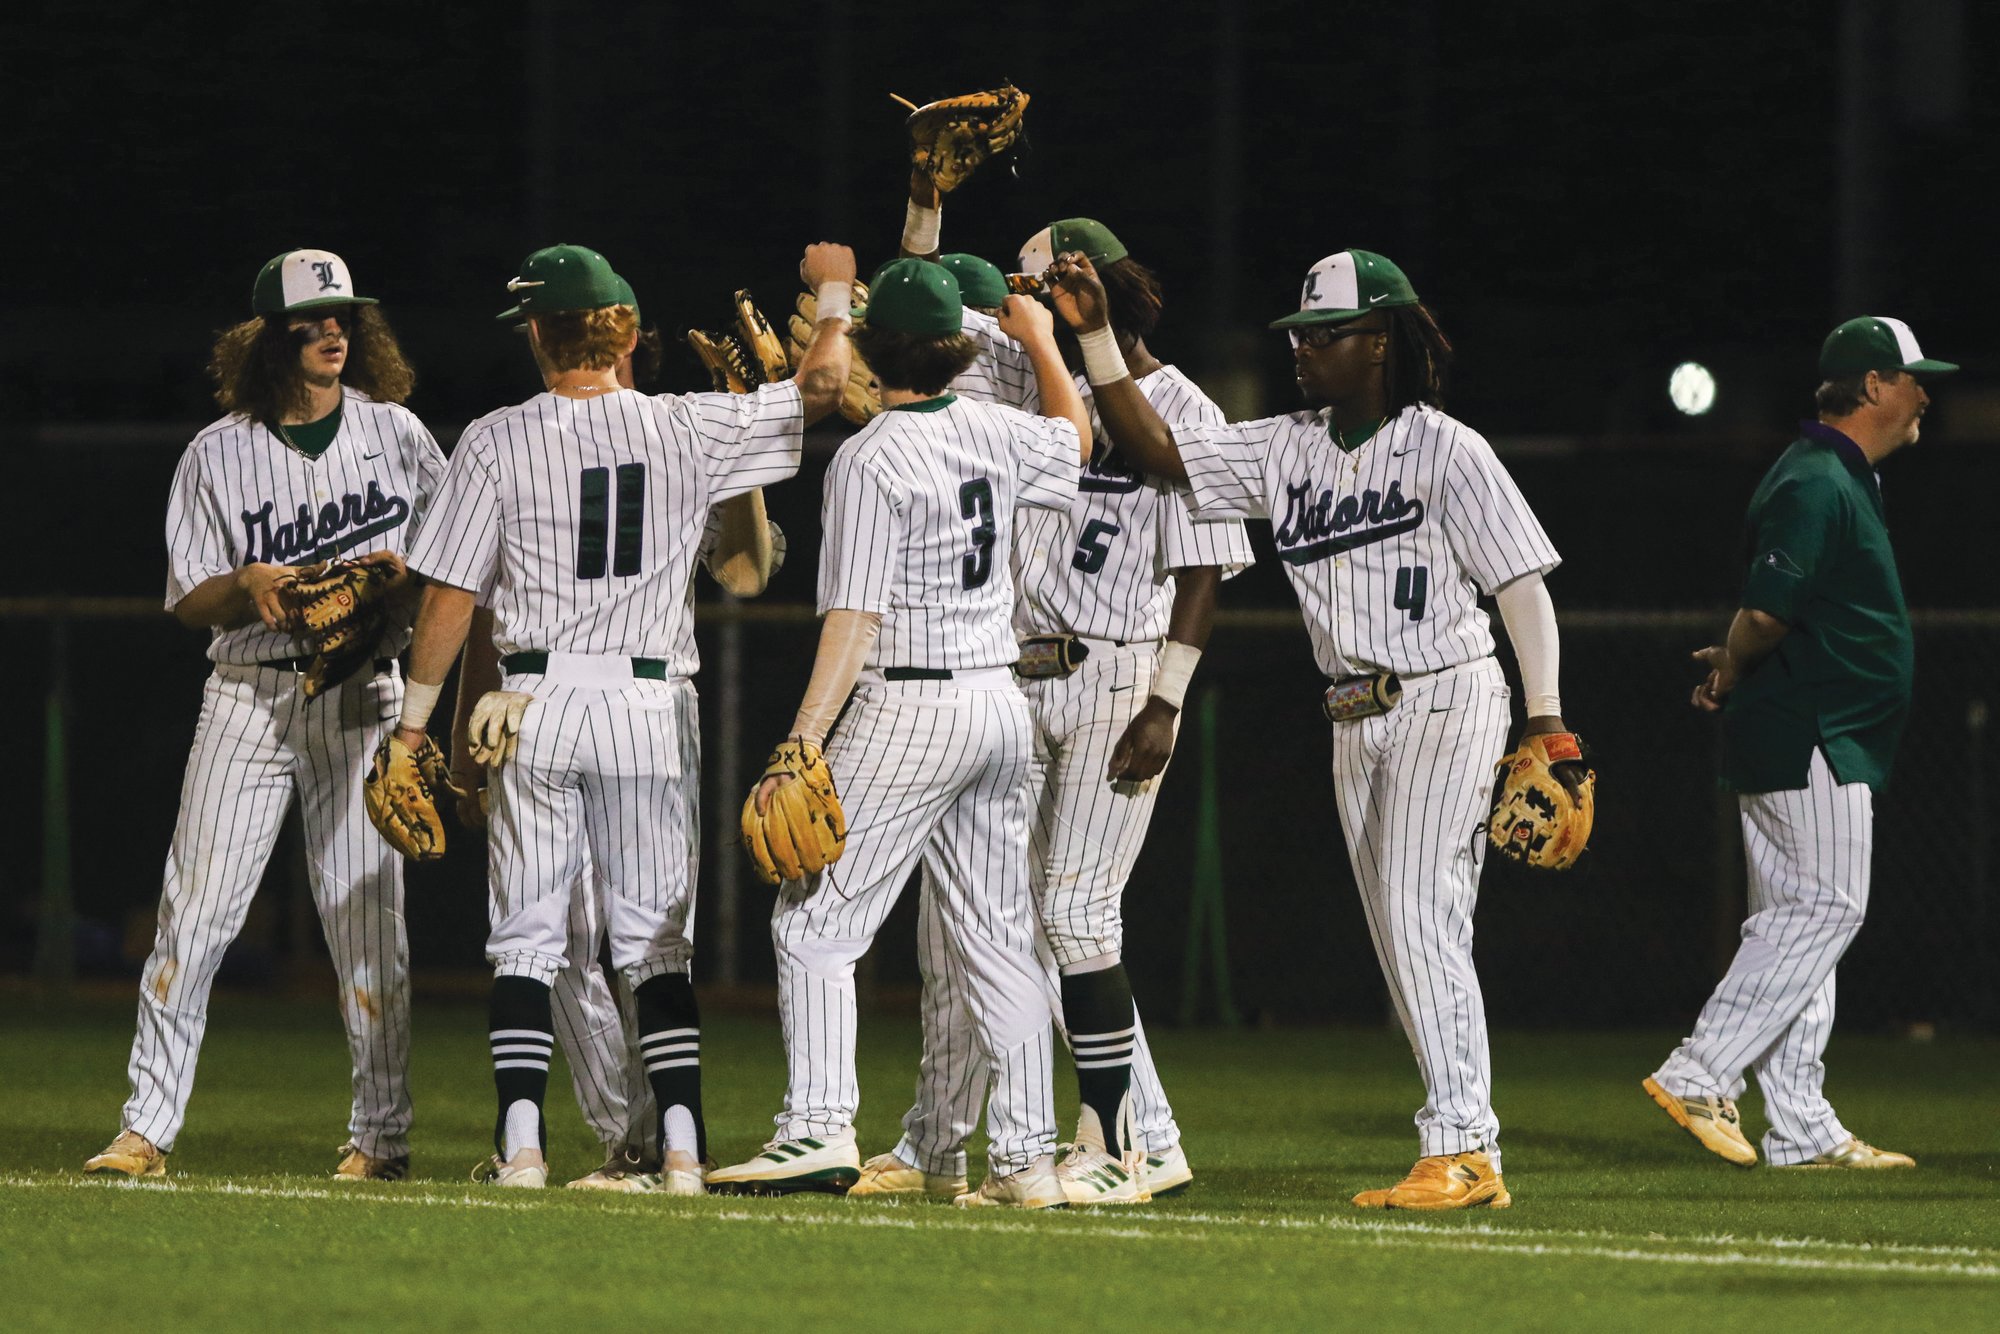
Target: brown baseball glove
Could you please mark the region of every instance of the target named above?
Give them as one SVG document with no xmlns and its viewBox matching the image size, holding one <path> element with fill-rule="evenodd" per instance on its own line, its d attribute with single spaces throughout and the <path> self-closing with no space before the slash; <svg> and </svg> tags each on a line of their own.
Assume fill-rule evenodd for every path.
<svg viewBox="0 0 2000 1334">
<path fill-rule="evenodd" d="M 801 879 L 840 859 L 845 847 L 846 821 L 832 776 L 819 747 L 798 739 L 788 739 L 773 752 L 742 808 L 741 823 L 744 844 L 761 878 L 770 884 Z M 757 810 L 757 793 L 765 779 L 784 774 L 793 780 L 775 787 L 763 812 Z"/>
<path fill-rule="evenodd" d="M 1548 870 L 1562 870 L 1574 865 L 1585 849 L 1593 827 L 1595 772 L 1586 766 L 1581 741 L 1571 732 L 1524 736 L 1518 749 L 1504 758 L 1498 766 L 1495 807 L 1488 825 L 1488 837 L 1500 854 L 1509 860 Z"/>
<path fill-rule="evenodd" d="M 893 94 L 893 99 L 912 111 L 908 121 L 912 166 L 929 174 L 940 194 L 949 193 L 966 180 L 982 163 L 1009 150 L 1022 135 L 1025 109 L 1030 96 L 1010 83 L 999 88 L 943 99 L 920 106 Z"/>
<path fill-rule="evenodd" d="M 734 292 L 735 328 L 723 333 L 688 329 L 686 339 L 709 372 L 715 392 L 748 393 L 762 385 L 783 380 L 791 376 L 793 367 L 787 361 L 785 345 L 744 288 Z"/>
<path fill-rule="evenodd" d="M 294 614 L 294 623 L 312 651 L 313 660 L 302 680 L 302 688 L 309 701 L 340 685 L 374 657 L 386 623 L 386 596 L 398 581 L 397 569 L 389 564 L 342 560 L 301 568 L 296 581 L 286 586 L 285 597 Z"/>
<path fill-rule="evenodd" d="M 408 859 L 427 862 L 441 859 L 445 851 L 445 833 L 439 810 L 440 801 L 455 802 L 467 794 L 455 784 L 443 753 L 427 735 L 417 750 L 413 750 L 392 732 L 379 745 L 364 781 L 365 806 L 372 824 L 391 846 Z"/>
<path fill-rule="evenodd" d="M 852 424 L 864 425 L 882 411 L 880 383 L 856 348 L 851 354 L 850 375 L 838 409 L 841 416 Z M 809 290 L 796 299 L 796 312 L 788 322 L 788 336 L 785 344 L 790 367 L 796 371 L 811 343 L 818 320 L 817 296 Z M 865 306 L 869 298 L 867 284 L 857 281 L 853 286 L 853 300 L 857 306 Z"/>
</svg>

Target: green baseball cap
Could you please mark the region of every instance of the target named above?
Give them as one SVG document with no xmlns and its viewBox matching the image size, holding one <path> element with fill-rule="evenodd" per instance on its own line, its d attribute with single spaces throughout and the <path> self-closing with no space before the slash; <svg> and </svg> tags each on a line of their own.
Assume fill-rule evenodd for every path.
<svg viewBox="0 0 2000 1334">
<path fill-rule="evenodd" d="M 1019 258 L 1021 272 L 1037 276 L 1050 266 L 1057 255 L 1080 250 L 1094 264 L 1110 263 L 1127 258 L 1129 253 L 1124 245 L 1108 227 L 1094 219 L 1078 217 L 1058 220 L 1034 235 L 1023 245 Z"/>
<path fill-rule="evenodd" d="M 507 282 L 508 291 L 519 294 L 519 304 L 496 316 L 499 321 L 517 320 L 526 316 L 627 304 L 632 292 L 600 253 L 581 246 L 561 244 L 540 249 L 523 260 L 519 275 Z"/>
<path fill-rule="evenodd" d="M 956 276 L 943 265 L 911 257 L 888 261 L 877 270 L 869 283 L 869 301 L 864 313 L 868 326 L 915 335 L 933 337 L 961 333 L 963 324 L 961 291 Z"/>
<path fill-rule="evenodd" d="M 628 281 L 620 275 L 613 274 L 619 298 L 612 304 L 628 305 L 633 308 L 636 322 L 644 323 L 640 318 L 640 309 L 636 295 Z"/>
<path fill-rule="evenodd" d="M 1923 375 L 1947 375 L 1960 369 L 1957 364 L 1925 358 L 1908 324 L 1891 317 L 1860 317 L 1843 322 L 1826 337 L 1820 356 L 1820 373 L 1828 379 L 1864 374 L 1868 371 L 1896 370 Z"/>
<path fill-rule="evenodd" d="M 347 266 L 339 256 L 320 249 L 299 249 L 282 253 L 265 263 L 253 284 L 252 309 L 258 315 L 299 312 L 341 305 L 378 305 L 377 299 L 357 296 Z"/>
<path fill-rule="evenodd" d="M 1419 299 L 1403 270 L 1380 254 L 1351 248 L 1326 257 L 1313 266 L 1304 283 L 1299 310 L 1270 323 L 1273 329 L 1347 322 L 1375 310 L 1417 304 Z"/>
<path fill-rule="evenodd" d="M 983 307 L 997 307 L 1003 305 L 1008 292 L 1004 276 L 998 267 L 979 257 L 964 253 L 942 254 L 937 261 L 952 273 L 958 282 L 963 303 L 968 306 Z"/>
</svg>

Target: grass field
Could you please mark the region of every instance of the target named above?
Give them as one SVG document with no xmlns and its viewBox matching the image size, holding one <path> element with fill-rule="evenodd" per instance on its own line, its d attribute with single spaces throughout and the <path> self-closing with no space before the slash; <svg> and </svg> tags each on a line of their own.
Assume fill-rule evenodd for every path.
<svg viewBox="0 0 2000 1334">
<path fill-rule="evenodd" d="M 1916 1173 L 1742 1172 L 1708 1156 L 1665 1120 L 1636 1087 L 1672 1041 L 1667 1034 L 1501 1034 L 1495 1043 L 1512 1210 L 1441 1216 L 1364 1215 L 1346 1205 L 1353 1191 L 1400 1177 L 1415 1152 L 1409 1117 L 1421 1096 L 1401 1037 L 1380 1031 L 1158 1032 L 1153 1042 L 1198 1175 L 1190 1192 L 1140 1209 L 994 1217 L 929 1204 L 606 1197 L 557 1190 L 526 1196 L 467 1185 L 465 1171 L 488 1150 L 492 1110 L 479 1009 L 419 1006 L 415 1050 L 415 1182 L 338 1188 L 326 1179 L 344 1134 L 346 1067 L 332 1007 L 228 998 L 217 1003 L 190 1117 L 166 1184 L 100 1184 L 75 1171 L 115 1130 L 132 1009 L 96 1001 L 58 1019 L 14 1008 L 0 1023 L 0 1326 L 8 1330 L 503 1329 L 680 1325 L 735 1328 L 1469 1328 L 1996 1328 L 2000 1304 L 2000 1042 L 1835 1039 L 1829 1089 L 1860 1134 L 1918 1157 Z M 775 1022 L 714 1016 L 703 1033 L 709 1122 L 718 1157 L 740 1158 L 767 1135 L 782 1076 Z M 890 1147 L 914 1076 L 915 1024 L 887 1017 L 864 1024 L 862 1154 Z M 551 1163 L 560 1178 L 588 1171 L 598 1154 L 557 1074 L 550 1109 Z"/>
</svg>

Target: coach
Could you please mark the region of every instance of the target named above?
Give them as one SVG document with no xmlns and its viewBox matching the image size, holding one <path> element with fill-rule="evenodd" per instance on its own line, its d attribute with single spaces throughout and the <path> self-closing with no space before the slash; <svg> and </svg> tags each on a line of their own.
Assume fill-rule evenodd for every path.
<svg viewBox="0 0 2000 1334">
<path fill-rule="evenodd" d="M 1913 640 L 1875 470 L 1888 455 L 1916 441 L 1929 398 L 1924 381 L 1959 368 L 1924 358 L 1908 326 L 1896 319 L 1863 316 L 1836 327 L 1821 348 L 1817 414 L 1765 476 L 1751 500 L 1748 521 L 1751 561 L 1742 602 L 1724 644 L 1694 654 L 1711 670 L 1692 698 L 1697 709 L 1722 712 L 1725 744 L 1723 783 L 1738 794 L 1748 870 L 1748 916 L 1739 949 L 1689 1037 L 1643 1085 L 1657 1104 L 1707 1148 L 1736 1165 L 1753 1166 L 1758 1156 L 1742 1130 L 1734 1102 L 1747 1065 L 1758 1078 L 1770 1124 L 1762 1145 L 1770 1165 L 1857 1168 L 1913 1167 L 1911 1157 L 1874 1148 L 1848 1132 L 1824 1095 L 1822 1055 L 1834 1020 L 1834 968 L 1862 926 L 1869 893 L 1873 794 L 1885 783 L 1908 710 L 1914 659 Z"/>
</svg>

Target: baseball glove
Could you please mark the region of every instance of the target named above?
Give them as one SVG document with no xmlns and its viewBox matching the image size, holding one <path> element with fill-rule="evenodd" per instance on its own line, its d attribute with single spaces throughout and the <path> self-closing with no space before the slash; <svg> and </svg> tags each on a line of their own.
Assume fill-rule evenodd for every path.
<svg viewBox="0 0 2000 1334">
<path fill-rule="evenodd" d="M 466 794 L 454 783 L 445 757 L 428 735 L 414 752 L 392 732 L 379 745 L 364 781 L 364 799 L 369 818 L 382 837 L 404 857 L 418 861 L 441 860 L 445 851 L 445 833 L 439 810 L 440 799 L 455 801 Z"/>
<path fill-rule="evenodd" d="M 740 819 L 744 844 L 761 878 L 770 884 L 801 879 L 838 860 L 845 850 L 846 821 L 831 773 L 818 746 L 795 738 L 786 741 L 773 752 L 744 805 Z M 793 780 L 775 788 L 762 814 L 756 808 L 757 791 L 765 779 L 786 774 Z"/>
<path fill-rule="evenodd" d="M 1571 732 L 1524 736 L 1519 748 L 1499 762 L 1494 812 L 1488 824 L 1488 837 L 1499 854 L 1512 861 L 1543 869 L 1562 870 L 1574 865 L 1585 849 L 1594 823 L 1594 771 L 1586 767 L 1581 741 Z M 1556 765 L 1582 772 L 1573 790 L 1556 771 Z"/>
<path fill-rule="evenodd" d="M 892 98 L 912 111 L 908 121 L 912 166 L 930 175 L 940 194 L 949 193 L 965 181 L 982 163 L 1007 151 L 1020 138 L 1029 95 L 1009 83 L 999 88 L 935 101 L 920 107 L 897 95 Z"/>
<path fill-rule="evenodd" d="M 294 622 L 312 650 L 313 659 L 301 683 L 306 698 L 311 701 L 342 683 L 373 658 L 385 625 L 385 598 L 398 577 L 392 565 L 353 561 L 334 561 L 301 568 L 298 578 L 286 587 L 285 597 L 294 614 Z"/>
<path fill-rule="evenodd" d="M 715 392 L 748 393 L 762 385 L 787 379 L 792 373 L 784 345 L 762 312 L 756 307 L 747 289 L 738 289 L 733 297 L 736 314 L 735 328 L 728 332 L 711 333 L 689 329 L 685 338 L 709 372 Z"/>
<path fill-rule="evenodd" d="M 841 416 L 855 425 L 864 425 L 882 411 L 880 383 L 856 349 L 852 352 L 849 381 L 844 390 L 839 410 Z M 792 369 L 795 373 L 812 341 L 818 318 L 817 296 L 809 290 L 797 297 L 796 312 L 789 321 L 786 349 Z M 869 298 L 866 283 L 857 282 L 852 286 L 856 305 L 865 306 Z"/>
</svg>

